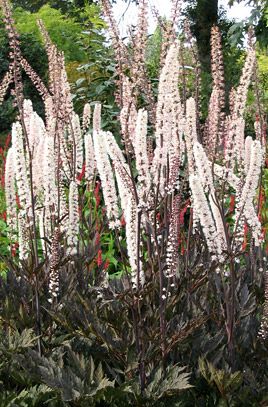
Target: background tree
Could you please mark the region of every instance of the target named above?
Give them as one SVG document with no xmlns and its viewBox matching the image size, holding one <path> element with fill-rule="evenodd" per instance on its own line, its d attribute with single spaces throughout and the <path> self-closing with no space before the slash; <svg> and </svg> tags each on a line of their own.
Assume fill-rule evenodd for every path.
<svg viewBox="0 0 268 407">
<path fill-rule="evenodd" d="M 210 54 L 209 49 L 211 29 L 214 24 L 215 26 L 218 22 L 218 0 L 189 0 L 189 6 L 187 12 L 192 22 L 192 31 L 194 36 L 196 37 L 198 48 L 200 62 L 205 70 L 210 70 Z"/>
<path fill-rule="evenodd" d="M 87 4 L 91 4 L 94 2 L 91 0 L 48 0 L 50 1 L 44 0 L 13 0 L 12 3 L 14 7 L 21 7 L 31 12 L 35 12 L 39 10 L 42 6 L 47 5 L 47 4 L 54 8 L 61 10 L 63 12 L 68 12 L 72 11 L 76 8 L 81 8 L 85 6 Z"/>
<path fill-rule="evenodd" d="M 16 24 L 20 37 L 22 53 L 40 76 L 46 83 L 47 71 L 47 62 L 43 44 L 36 21 L 40 18 L 44 23 L 52 39 L 57 45 L 60 50 L 64 51 L 67 71 L 69 80 L 76 90 L 76 81 L 79 86 L 79 92 L 76 99 L 78 112 L 80 109 L 80 102 L 82 95 L 87 98 L 85 89 L 93 88 L 93 94 L 99 84 L 98 77 L 103 84 L 103 79 L 107 78 L 107 67 L 109 67 L 110 57 L 103 58 L 109 51 L 105 44 L 105 38 L 102 32 L 105 25 L 100 16 L 100 9 L 98 5 L 86 3 L 85 7 L 76 10 L 76 14 L 67 16 L 60 10 L 54 8 L 47 4 L 43 6 L 36 12 L 31 12 L 21 7 L 14 9 L 14 16 Z M 4 140 L 12 122 L 15 119 L 16 111 L 13 106 L 12 98 L 9 94 L 0 108 L 0 144 L 3 144 Z M 7 38 L 4 28 L 4 24 L 0 23 L 0 81 L 8 69 L 8 58 L 9 50 Z M 26 76 L 23 76 L 25 97 L 32 99 L 36 110 L 42 116 L 43 112 L 42 103 L 38 95 Z M 110 72 L 109 77 L 113 74 Z M 23 5 L 27 6 L 27 2 Z M 81 66 L 80 70 L 77 69 Z"/>
</svg>

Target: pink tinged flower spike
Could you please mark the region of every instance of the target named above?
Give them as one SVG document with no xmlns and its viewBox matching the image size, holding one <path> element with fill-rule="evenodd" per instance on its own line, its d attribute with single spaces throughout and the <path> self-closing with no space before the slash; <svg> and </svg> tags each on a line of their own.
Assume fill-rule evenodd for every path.
<svg viewBox="0 0 268 407">
<path fill-rule="evenodd" d="M 30 122 L 31 116 L 33 113 L 33 108 L 31 100 L 27 99 L 26 98 L 23 102 L 23 116 L 24 122 L 28 136 L 30 132 Z"/>
<path fill-rule="evenodd" d="M 62 232 L 66 232 L 68 229 L 68 209 L 66 195 L 65 188 L 62 180 L 63 178 L 62 171 L 60 172 L 59 181 L 58 179 L 59 184 L 58 188 L 59 190 L 60 208 L 59 215 L 61 220 L 60 227 L 61 225 L 61 230 Z"/>
<path fill-rule="evenodd" d="M 50 237 L 52 230 L 51 226 L 53 222 L 51 222 L 57 211 L 58 194 L 57 190 L 56 181 L 55 162 L 54 153 L 54 139 L 50 137 L 46 137 L 45 141 L 44 152 L 43 180 L 44 192 L 45 221 L 45 229 Z"/>
<path fill-rule="evenodd" d="M 261 141 L 262 144 L 264 140 L 263 139 L 262 132 L 262 128 L 260 120 L 259 119 L 254 122 L 254 128 L 256 136 L 256 139 L 260 141 Z"/>
<path fill-rule="evenodd" d="M 255 244 L 258 245 L 262 242 L 261 231 L 261 223 L 252 217 L 253 212 L 252 209 L 253 201 L 257 191 L 261 169 L 263 152 L 259 140 L 252 141 L 250 161 L 248 172 L 246 176 L 244 185 L 241 192 L 237 197 L 237 202 L 235 216 L 236 216 L 235 229 L 241 230 L 242 226 L 243 219 L 245 218 L 248 223 L 251 227 L 253 235 L 255 239 Z"/>
<path fill-rule="evenodd" d="M 196 114 L 196 104 L 194 98 L 191 98 L 187 100 L 186 105 L 186 116 L 185 135 L 185 139 L 187 155 L 189 174 L 193 174 L 194 172 L 194 158 L 193 147 L 197 140 Z"/>
<path fill-rule="evenodd" d="M 38 75 L 30 65 L 26 59 L 21 56 L 20 59 L 20 64 L 23 69 L 31 81 L 35 88 L 38 92 L 42 98 L 44 100 L 47 96 L 49 92 L 48 91 L 48 90 L 44 84 L 41 79 Z"/>
<path fill-rule="evenodd" d="M 122 185 L 129 197 L 130 193 L 134 198 L 135 196 L 134 189 L 132 181 L 129 166 L 126 162 L 125 158 L 122 151 L 119 147 L 112 133 L 110 132 L 106 132 L 104 138 L 106 145 L 106 149 L 111 160 L 115 171 L 116 177 L 118 184 Z M 119 194 L 121 198 L 121 192 L 119 187 Z M 122 204 L 122 209 L 124 206 Z M 123 197 L 121 200 L 122 201 Z"/>
<path fill-rule="evenodd" d="M 144 271 L 143 271 L 140 259 L 137 259 L 137 244 L 138 222 L 138 210 L 136 202 L 134 198 L 130 194 L 128 201 L 128 203 L 125 208 L 124 213 L 126 224 L 126 234 L 127 250 L 132 274 L 131 277 L 134 289 L 139 286 L 139 284 L 143 285 L 145 281 Z M 139 269 L 139 276 L 138 273 L 138 261 L 140 262 Z"/>
<path fill-rule="evenodd" d="M 44 208 L 37 211 L 37 217 L 39 233 L 39 237 L 40 237 L 43 254 L 46 254 L 46 249 L 47 249 L 45 240 L 46 234 L 44 222 L 45 220 L 45 210 Z"/>
<path fill-rule="evenodd" d="M 144 284 L 144 274 L 140 260 L 141 259 L 137 259 L 138 248 L 137 244 L 138 240 L 137 237 L 139 232 L 138 229 L 138 209 L 134 194 L 130 176 L 130 172 L 128 166 L 125 161 L 123 154 L 111 133 L 107 132 L 105 137 L 106 147 L 113 162 L 121 202 L 121 206 L 123 211 L 126 224 L 126 236 L 127 250 L 132 273 L 131 278 L 134 287 Z M 139 262 L 139 273 L 138 270 L 138 260 Z M 119 222 L 117 226 L 120 226 Z"/>
<path fill-rule="evenodd" d="M 209 192 L 213 194 L 215 193 L 214 183 L 212 174 L 211 163 L 208 158 L 204 150 L 202 145 L 198 142 L 193 143 L 193 154 L 194 160 L 196 165 L 197 173 L 200 177 L 200 182 L 201 182 L 205 192 Z"/>
<path fill-rule="evenodd" d="M 214 88 L 217 88 L 218 90 L 219 105 L 220 109 L 224 109 L 225 105 L 225 88 L 224 69 L 224 65 L 222 47 L 222 42 L 220 30 L 218 26 L 213 26 L 211 30 L 211 66 L 212 76 Z M 220 117 L 224 119 L 224 115 Z"/>
<path fill-rule="evenodd" d="M 256 56 L 255 49 L 251 47 L 248 52 L 238 87 L 232 94 L 232 100 L 231 117 L 228 118 L 227 125 L 227 144 L 225 154 L 226 163 L 229 168 L 234 168 L 235 164 L 235 157 L 241 158 L 238 150 L 244 142 L 243 135 L 243 128 L 244 124 L 242 119 L 245 111 L 246 104 L 248 91 L 256 62 Z"/>
<path fill-rule="evenodd" d="M 69 191 L 69 223 L 67 233 L 67 254 L 71 256 L 77 254 L 78 245 L 79 223 L 79 215 L 78 192 L 78 187 L 75 181 L 71 181 Z"/>
<path fill-rule="evenodd" d="M 237 162 L 239 172 L 243 171 L 242 167 L 243 165 L 244 160 L 245 144 L 245 121 L 243 117 L 239 117 L 236 121 L 236 137 L 234 146 L 234 150 Z"/>
<path fill-rule="evenodd" d="M 149 161 L 147 151 L 147 131 L 148 115 L 146 110 L 140 109 L 138 112 L 137 121 L 135 131 L 135 136 L 133 145 L 135 153 L 136 161 L 136 168 L 138 172 L 139 176 L 138 177 L 138 181 L 141 185 L 140 186 L 140 195 L 143 195 L 144 192 L 150 188 L 151 180 L 149 166 L 150 168 Z"/>
<path fill-rule="evenodd" d="M 102 107 L 101 103 L 96 103 L 94 108 L 93 117 L 93 133 L 95 132 L 99 132 L 101 129 L 101 113 Z"/>
<path fill-rule="evenodd" d="M 137 30 L 136 34 L 134 38 L 133 61 L 132 70 L 132 74 L 135 83 L 135 87 L 141 88 L 144 82 L 143 80 L 144 76 L 146 54 L 146 50 L 148 31 L 148 0 L 141 0 L 139 3 L 138 13 Z"/>
<path fill-rule="evenodd" d="M 244 125 L 245 125 L 243 117 L 229 116 L 226 119 L 226 135 L 225 156 L 226 178 L 228 177 L 228 172 L 235 169 L 237 163 L 239 173 L 240 172 L 243 171 L 244 146 Z"/>
<path fill-rule="evenodd" d="M 127 208 L 129 199 L 135 199 L 135 195 L 131 178 L 130 171 L 129 167 L 125 160 L 124 156 L 116 141 L 114 137 L 111 132 L 105 132 L 104 138 L 106 145 L 106 149 L 112 161 L 118 187 L 119 194 L 121 203 L 121 208 L 124 213 Z M 115 226 L 120 228 L 120 222 L 116 220 Z"/>
<path fill-rule="evenodd" d="M 225 231 L 222 218 L 217 202 L 212 171 L 211 164 L 201 144 L 197 142 L 195 143 L 193 148 L 194 156 L 195 161 L 197 170 L 196 173 L 200 178 L 201 183 L 205 192 L 208 192 L 208 198 L 211 210 L 216 227 L 217 237 L 221 246 L 221 252 L 227 248 L 226 238 Z"/>
<path fill-rule="evenodd" d="M 61 94 L 58 96 L 62 97 L 62 107 L 65 122 L 68 122 L 69 118 L 73 115 L 74 111 L 73 107 L 72 96 L 69 82 L 68 81 L 65 65 L 64 54 L 60 52 L 61 68 L 61 89 L 60 87 Z M 61 101 L 61 100 L 58 100 L 59 106 Z"/>
<path fill-rule="evenodd" d="M 83 113 L 82 125 L 83 133 L 85 133 L 89 130 L 91 119 L 91 107 L 89 103 L 84 104 Z"/>
<path fill-rule="evenodd" d="M 25 215 L 24 215 L 21 210 L 18 215 L 18 233 L 19 253 L 19 259 L 23 261 L 27 259 L 29 255 L 30 251 L 29 243 L 30 239 L 28 232 L 27 224 Z"/>
<path fill-rule="evenodd" d="M 154 183 L 158 185 L 159 173 L 159 169 L 161 170 L 160 187 L 163 193 L 165 175 L 168 159 L 168 153 L 174 134 L 174 125 L 176 129 L 177 119 L 179 118 L 175 118 L 181 110 L 181 105 L 178 87 L 179 73 L 179 62 L 178 58 L 179 50 L 179 45 L 177 40 L 169 49 L 163 68 L 160 75 L 158 94 L 158 99 L 156 113 L 156 127 L 155 138 L 156 146 L 152 166 L 152 174 L 154 178 Z"/>
<path fill-rule="evenodd" d="M 179 189 L 179 172 L 182 159 L 181 148 L 183 144 L 183 142 L 179 134 L 179 133 L 173 135 L 172 141 L 169 150 L 169 167 L 168 184 L 166 188 L 167 193 L 169 194 L 173 193 L 176 189 Z"/>
<path fill-rule="evenodd" d="M 50 137 L 54 137 L 55 136 L 56 122 L 56 116 L 54 107 L 53 98 L 50 96 L 49 96 L 45 99 L 44 104 L 45 108 L 46 126 L 46 128 L 47 132 Z"/>
<path fill-rule="evenodd" d="M 199 220 L 207 243 L 208 249 L 215 259 L 217 258 L 220 259 L 222 255 L 222 242 L 219 242 L 218 235 L 213 217 L 202 185 L 200 182 L 200 179 L 198 175 L 190 174 L 189 181 L 192 194 L 192 203 L 196 218 Z"/>
<path fill-rule="evenodd" d="M 6 72 L 0 84 L 0 106 L 1 106 L 3 102 L 8 89 L 11 84 L 13 80 L 13 76 L 12 71 L 13 69 L 11 65 L 9 69 L 7 72 Z"/>
<path fill-rule="evenodd" d="M 239 188 L 240 180 L 233 172 L 229 170 L 228 173 L 228 178 L 226 179 L 230 186 L 236 190 Z M 218 164 L 214 163 L 213 169 L 214 173 L 215 176 L 222 180 L 225 180 L 226 170 L 226 168 Z"/>
<path fill-rule="evenodd" d="M 115 96 L 116 102 L 118 106 L 122 107 L 122 87 L 121 89 L 123 73 L 126 69 L 129 69 L 129 65 L 127 48 L 120 36 L 118 25 L 115 20 L 112 10 L 111 4 L 109 0 L 101 0 L 102 10 L 103 8 L 104 15 L 107 20 L 109 31 L 115 55 L 116 65 L 116 75 L 119 79 L 116 82 L 117 88 Z"/>
<path fill-rule="evenodd" d="M 33 182 L 34 195 L 38 198 L 39 202 L 42 198 L 42 197 L 44 190 L 44 162 L 45 164 L 44 155 L 46 141 L 46 137 L 44 133 L 43 137 L 44 136 L 39 142 L 34 151 L 32 164 Z"/>
<path fill-rule="evenodd" d="M 83 165 L 83 139 L 82 132 L 80 127 L 80 123 L 79 116 L 75 114 L 73 114 L 72 119 L 72 128 L 74 136 L 75 150 L 73 154 L 75 157 L 75 170 L 74 168 L 76 178 L 81 173 Z"/>
<path fill-rule="evenodd" d="M 233 113 L 237 118 L 243 116 L 245 109 L 247 99 L 248 89 L 249 88 L 256 63 L 256 52 L 254 48 L 249 48 L 247 55 L 240 80 L 239 85 L 235 92 L 234 102 Z"/>
<path fill-rule="evenodd" d="M 165 273 L 166 277 L 170 278 L 174 276 L 178 273 L 179 259 L 179 224 L 180 224 L 179 220 L 180 214 L 180 196 L 176 195 L 173 199 L 171 212 L 170 217 L 170 223 L 169 232 L 166 255 L 166 260 L 167 268 Z"/>
<path fill-rule="evenodd" d="M 9 230 L 9 237 L 11 242 L 14 240 L 17 229 L 17 207 L 16 200 L 15 177 L 15 167 L 14 152 L 13 148 L 10 148 L 7 154 L 5 166 L 5 195 L 6 203 L 7 219 L 7 223 Z"/>
<path fill-rule="evenodd" d="M 86 133 L 84 137 L 85 155 L 85 177 L 88 182 L 92 182 L 95 173 L 96 167 L 96 162 L 94 148 L 92 136 L 89 132 L 87 133 Z"/>
<path fill-rule="evenodd" d="M 44 123 L 42 119 L 36 112 L 32 112 L 30 116 L 29 125 L 28 137 L 31 153 L 35 153 L 34 152 L 39 143 L 43 140 L 45 136 L 45 132 L 46 132 Z"/>
<path fill-rule="evenodd" d="M 49 271 L 49 292 L 50 298 L 47 300 L 52 303 L 53 301 L 58 299 L 57 298 L 59 293 L 60 284 L 59 286 L 59 272 L 60 250 L 60 231 L 58 227 L 56 227 L 54 232 L 53 234 L 51 248 L 50 264 Z"/>
<path fill-rule="evenodd" d="M 216 149 L 220 143 L 220 145 L 222 144 L 222 140 L 219 140 L 219 135 L 220 115 L 221 111 L 219 101 L 219 91 L 217 87 L 214 87 L 210 98 L 208 116 L 206 121 L 206 125 L 205 142 L 206 150 L 210 159 L 214 159 L 212 158 L 215 157 Z"/>
<path fill-rule="evenodd" d="M 247 136 L 245 141 L 245 145 L 244 162 L 244 173 L 247 174 L 249 170 L 250 164 L 251 154 L 251 150 L 253 141 L 252 137 L 248 136 Z"/>
<path fill-rule="evenodd" d="M 130 153 L 133 151 L 133 145 L 135 130 L 135 126 L 137 115 L 135 104 L 135 99 L 133 95 L 134 85 L 130 81 L 128 77 L 124 75 L 122 83 L 122 107 L 120 113 L 121 136 L 125 146 L 126 151 Z"/>
<path fill-rule="evenodd" d="M 130 172 L 122 151 L 118 145 L 112 133 L 110 132 L 102 132 L 104 141 L 106 146 L 106 150 L 112 160 L 114 165 L 119 165 L 117 164 L 123 165 L 125 169 L 127 174 L 130 175 Z"/>
<path fill-rule="evenodd" d="M 109 220 L 109 224 L 111 228 L 114 228 L 114 223 L 119 217 L 119 212 L 117 195 L 114 177 L 113 174 L 113 170 L 111 165 L 106 147 L 105 138 L 105 133 L 100 131 L 99 132 L 93 131 L 93 140 L 97 167 L 101 180 L 104 199 L 107 211 L 107 215 Z"/>
<path fill-rule="evenodd" d="M 45 140 L 47 136 L 45 126 L 43 121 L 34 111 L 30 117 L 30 130 L 28 136 L 32 157 L 32 169 L 33 181 L 34 195 L 40 199 L 44 190 L 43 185 L 43 175 L 44 171 L 43 168 L 44 164 L 44 160 Z"/>
<path fill-rule="evenodd" d="M 20 201 L 21 209 L 25 215 L 27 214 L 30 220 L 32 218 L 31 203 L 31 197 L 26 162 L 24 147 L 24 144 L 22 128 L 19 122 L 15 122 L 12 127 L 12 145 L 14 150 L 14 154 L 15 170 L 18 195 Z"/>
</svg>

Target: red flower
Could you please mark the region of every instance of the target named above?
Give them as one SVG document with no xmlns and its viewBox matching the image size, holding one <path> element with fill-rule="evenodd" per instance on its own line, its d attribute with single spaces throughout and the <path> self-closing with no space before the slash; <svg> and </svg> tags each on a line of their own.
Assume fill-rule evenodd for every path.
<svg viewBox="0 0 268 407">
<path fill-rule="evenodd" d="M 82 172 L 78 175 L 77 180 L 77 181 L 81 182 L 85 174 L 85 163 L 83 163 L 82 170 Z"/>
<path fill-rule="evenodd" d="M 5 148 L 6 150 L 9 146 L 11 141 L 11 134 L 9 134 L 6 139 L 5 144 Z"/>
<path fill-rule="evenodd" d="M 5 210 L 1 215 L 1 218 L 4 219 L 5 223 L 7 219 L 7 214 Z"/>
<path fill-rule="evenodd" d="M 96 234 L 96 245 L 99 245 L 100 241 L 100 234 L 98 231 Z"/>
<path fill-rule="evenodd" d="M 183 208 L 180 212 L 179 217 L 179 224 L 183 226 L 184 224 L 184 218 L 188 208 L 190 205 L 190 200 L 187 200 L 184 207 Z"/>
<path fill-rule="evenodd" d="M 97 264 L 99 268 L 102 264 L 102 250 L 100 250 L 102 249 L 98 250 L 97 259 Z"/>
<path fill-rule="evenodd" d="M 17 247 L 18 249 L 19 245 L 17 242 L 11 245 L 11 253 L 12 257 L 15 257 L 17 252 Z"/>
<path fill-rule="evenodd" d="M 121 226 L 124 227 L 126 224 L 126 222 L 123 214 L 120 221 L 121 222 Z"/>
<path fill-rule="evenodd" d="M 16 202 L 19 210 L 21 207 L 20 202 L 18 194 L 16 194 Z"/>
<path fill-rule="evenodd" d="M 249 229 L 248 225 L 245 222 L 244 229 L 244 241 L 242 246 L 242 250 L 245 251 L 247 246 L 247 236 Z"/>
<path fill-rule="evenodd" d="M 4 188 L 5 186 L 5 176 L 6 175 L 2 174 L 1 181 L 1 187 Z"/>
<path fill-rule="evenodd" d="M 230 206 L 229 208 L 231 214 L 234 210 L 235 208 L 235 195 L 232 194 L 230 198 Z"/>
</svg>

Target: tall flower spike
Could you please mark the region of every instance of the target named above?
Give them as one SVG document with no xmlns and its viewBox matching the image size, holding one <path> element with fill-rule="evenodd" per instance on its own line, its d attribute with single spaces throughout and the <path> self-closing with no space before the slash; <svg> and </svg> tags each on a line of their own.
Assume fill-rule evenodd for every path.
<svg viewBox="0 0 268 407">
<path fill-rule="evenodd" d="M 218 235 L 209 205 L 202 185 L 200 182 L 199 176 L 191 174 L 189 178 L 190 187 L 192 192 L 192 201 L 193 209 L 196 215 L 200 222 L 207 244 L 208 248 L 210 252 L 213 256 L 213 258 L 219 258 L 222 254 L 222 242 L 218 240 Z"/>
<path fill-rule="evenodd" d="M 134 287 L 144 284 L 144 272 L 140 261 L 137 257 L 138 249 L 137 243 L 138 229 L 138 209 L 128 166 L 125 161 L 124 157 L 113 136 L 111 133 L 107 132 L 105 138 L 105 142 L 107 150 L 112 160 L 115 171 L 116 177 L 121 203 L 121 207 L 124 214 L 126 225 L 126 239 L 128 255 L 132 273 L 131 278 Z M 116 222 L 114 226 L 118 226 Z M 138 261 L 140 262 L 138 267 Z"/>
<path fill-rule="evenodd" d="M 223 55 L 222 51 L 221 38 L 221 34 L 219 29 L 217 26 L 213 26 L 211 32 L 211 67 L 213 83 L 214 87 L 218 90 L 218 95 L 219 107 L 222 113 L 225 106 L 225 89 L 224 68 Z M 220 120 L 224 119 L 224 115 L 221 115 Z"/>
<path fill-rule="evenodd" d="M 90 182 L 93 180 L 96 167 L 96 162 L 94 148 L 92 137 L 92 136 L 89 132 L 87 133 L 86 133 L 84 137 L 85 155 L 85 177 L 88 182 Z"/>
<path fill-rule="evenodd" d="M 218 146 L 222 140 L 219 139 L 219 127 L 221 118 L 220 115 L 219 92 L 218 88 L 214 87 L 210 98 L 208 116 L 206 122 L 206 130 L 204 135 L 204 139 L 207 153 L 208 153 L 210 159 L 215 158 L 215 154 Z"/>
<path fill-rule="evenodd" d="M 136 168 L 139 175 L 138 179 L 140 186 L 140 196 L 144 195 L 147 191 L 151 183 L 149 165 L 149 161 L 147 153 L 147 127 L 148 115 L 146 111 L 140 108 L 138 114 L 135 132 L 135 136 L 133 144 L 135 153 L 136 161 Z"/>
<path fill-rule="evenodd" d="M 200 181 L 202 184 L 205 192 L 208 192 L 208 198 L 211 210 L 215 224 L 217 233 L 217 238 L 219 243 L 217 247 L 221 247 L 219 254 L 226 249 L 227 245 L 224 226 L 220 210 L 217 204 L 216 194 L 212 172 L 211 164 L 201 144 L 197 142 L 195 143 L 193 148 L 195 161 L 197 170 L 196 174 L 200 177 Z"/>
<path fill-rule="evenodd" d="M 73 153 L 75 157 L 75 168 L 74 170 L 76 178 L 81 173 L 83 165 L 83 141 L 82 132 L 80 127 L 80 123 L 79 116 L 75 114 L 73 114 L 72 121 L 72 129 L 74 136 L 75 147 L 75 151 L 73 151 Z"/>
<path fill-rule="evenodd" d="M 235 92 L 234 104 L 233 113 L 238 117 L 243 116 L 246 104 L 248 90 L 251 80 L 256 62 L 256 53 L 254 48 L 250 48 L 247 53 L 246 61 L 245 62 L 240 80 L 239 85 Z"/>
<path fill-rule="evenodd" d="M 137 116 L 137 113 L 135 105 L 135 99 L 133 95 L 134 87 L 129 78 L 124 75 L 122 82 L 122 107 L 120 113 L 121 136 L 125 146 L 125 150 L 129 153 L 132 153 L 133 149 L 133 141 L 135 129 L 135 125 Z"/>
<path fill-rule="evenodd" d="M 21 67 L 23 68 L 25 72 L 28 76 L 32 82 L 34 86 L 44 100 L 49 94 L 48 90 L 41 79 L 38 75 L 30 65 L 26 59 L 22 57 L 20 60 Z"/>
<path fill-rule="evenodd" d="M 23 260 L 27 260 L 30 251 L 29 244 L 29 240 L 30 242 L 27 226 L 26 220 L 26 216 L 20 211 L 18 215 L 18 233 L 19 253 L 19 259 L 23 261 Z"/>
<path fill-rule="evenodd" d="M 262 150 L 261 145 L 259 141 L 256 140 L 252 142 L 251 149 L 250 162 L 249 167 L 242 190 L 237 197 L 237 202 L 235 215 L 236 215 L 235 229 L 236 227 L 239 231 L 242 227 L 242 224 L 244 217 L 248 223 L 251 227 L 254 239 L 257 246 L 261 243 L 262 239 L 261 234 L 261 225 L 259 221 L 256 216 L 256 213 L 252 209 L 253 201 L 258 187 L 261 168 L 262 162 Z"/>
<path fill-rule="evenodd" d="M 44 139 L 45 135 L 45 126 L 43 121 L 39 115 L 35 112 L 32 112 L 30 116 L 29 125 L 28 137 L 30 149 L 33 154 L 40 141 L 41 142 Z"/>
<path fill-rule="evenodd" d="M 145 60 L 146 46 L 148 26 L 148 4 L 147 0 L 141 0 L 139 3 L 138 13 L 137 32 L 134 39 L 134 45 L 133 50 L 134 54 L 133 56 L 132 75 L 135 88 L 140 88 L 143 84 L 143 79 L 145 71 Z"/>
<path fill-rule="evenodd" d="M 83 115 L 82 125 L 83 131 L 84 133 L 88 131 L 89 129 L 91 118 L 91 108 L 89 103 L 84 104 Z"/>
<path fill-rule="evenodd" d="M 107 211 L 107 216 L 109 220 L 109 224 L 111 228 L 114 228 L 116 219 L 117 221 L 119 216 L 119 211 L 117 199 L 117 195 L 115 183 L 113 175 L 113 171 L 106 148 L 105 137 L 105 133 L 100 131 L 99 132 L 93 131 L 93 141 L 94 145 L 96 162 L 102 185 L 104 199 Z"/>
<path fill-rule="evenodd" d="M 28 177 L 27 173 L 26 160 L 25 156 L 23 134 L 22 129 L 20 124 L 17 122 L 12 125 L 12 145 L 14 149 L 14 154 L 15 170 L 17 186 L 21 209 L 26 214 L 31 218 L 32 214 L 30 210 L 31 206 L 30 190 Z"/>
<path fill-rule="evenodd" d="M 165 64 L 161 72 L 159 83 L 157 108 L 156 113 L 156 128 L 155 137 L 156 147 L 155 149 L 152 170 L 154 178 L 154 183 L 157 184 L 159 176 L 159 168 L 161 171 L 160 183 L 162 192 L 163 192 L 164 182 L 164 174 L 166 170 L 168 161 L 168 151 L 174 136 L 174 114 L 181 109 L 179 92 L 178 88 L 179 68 L 178 54 L 179 50 L 179 45 L 177 41 L 170 48 L 166 58 Z"/>
<path fill-rule="evenodd" d="M 187 157 L 188 163 L 189 174 L 193 174 L 194 170 L 194 160 L 193 147 L 195 142 L 197 142 L 197 138 L 196 115 L 196 104 L 194 99 L 192 98 L 191 98 L 187 100 L 186 107 L 186 116 L 185 137 L 185 141 L 187 153 Z"/>
<path fill-rule="evenodd" d="M 10 148 L 7 154 L 5 166 L 5 193 L 7 213 L 7 223 L 9 230 L 9 236 L 11 243 L 14 239 L 16 230 L 17 230 L 17 212 L 16 201 L 15 178 L 15 169 L 14 156 L 14 152 L 13 148 Z"/>
<path fill-rule="evenodd" d="M 45 228 L 48 235 L 50 236 L 52 232 L 51 227 L 53 218 L 55 215 L 57 210 L 58 194 L 56 183 L 56 178 L 54 152 L 54 139 L 51 137 L 46 137 L 45 140 L 44 156 L 43 173 L 44 199 L 45 213 Z"/>
<path fill-rule="evenodd" d="M 127 52 L 126 47 L 122 40 L 121 41 L 118 26 L 114 17 L 111 5 L 109 0 L 101 0 L 102 9 L 105 17 L 108 23 L 109 31 L 113 47 L 115 53 L 116 65 L 116 73 L 118 78 L 116 82 L 117 86 L 117 90 L 115 95 L 116 101 L 119 107 L 122 107 L 122 85 L 123 73 L 127 67 L 129 68 Z"/>
<path fill-rule="evenodd" d="M 47 300 L 51 303 L 57 299 L 59 292 L 59 272 L 60 250 L 60 241 L 59 243 L 60 235 L 60 231 L 58 227 L 54 230 L 52 241 L 51 248 L 50 269 L 49 267 L 49 290 L 50 298 Z"/>
<path fill-rule="evenodd" d="M 33 186 L 33 188 L 35 197 L 40 198 L 40 200 L 43 195 L 44 189 L 44 173 L 45 175 L 44 169 L 45 159 L 44 154 L 46 146 L 46 137 L 44 132 L 43 137 L 44 135 L 43 139 L 40 139 L 40 140 L 34 151 L 32 163 Z"/>
<path fill-rule="evenodd" d="M 94 107 L 93 120 L 93 133 L 95 132 L 99 132 L 101 129 L 101 114 L 102 106 L 100 102 L 96 103 Z"/>
<path fill-rule="evenodd" d="M 139 266 L 140 270 L 140 274 L 138 277 L 138 266 L 137 262 L 140 262 L 140 259 L 137 259 L 137 236 L 138 218 L 137 205 L 133 197 L 130 194 L 128 201 L 128 203 L 124 211 L 125 218 L 126 224 L 126 235 L 127 247 L 128 255 L 132 273 L 131 277 L 134 288 L 140 285 L 138 284 L 144 285 L 145 279 L 144 272 L 140 264 Z"/>
<path fill-rule="evenodd" d="M 5 74 L 3 78 L 1 83 L 0 84 L 0 105 L 3 103 L 6 93 L 10 85 L 13 80 L 13 76 L 11 71 L 12 69 L 12 67 L 10 67 L 8 71 Z"/>
<path fill-rule="evenodd" d="M 69 191 L 69 224 L 67 234 L 67 254 L 72 256 L 73 255 L 77 254 L 78 239 L 79 227 L 79 218 L 78 195 L 78 189 L 77 185 L 75 181 L 71 181 Z"/>
<path fill-rule="evenodd" d="M 178 267 L 179 261 L 178 248 L 179 250 L 179 216 L 180 196 L 176 195 L 173 199 L 172 205 L 172 209 L 170 215 L 170 223 L 168 241 L 167 245 L 166 264 L 167 264 L 166 277 L 170 278 L 176 275 Z"/>
</svg>

